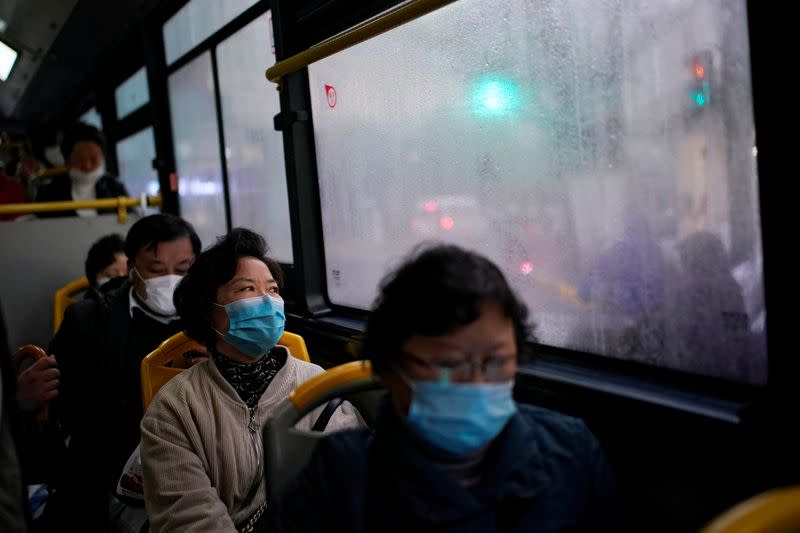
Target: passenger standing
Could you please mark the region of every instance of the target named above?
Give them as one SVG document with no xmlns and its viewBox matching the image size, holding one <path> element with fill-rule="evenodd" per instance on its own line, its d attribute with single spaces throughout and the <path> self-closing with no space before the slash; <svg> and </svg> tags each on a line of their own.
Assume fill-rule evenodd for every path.
<svg viewBox="0 0 800 533">
<path fill-rule="evenodd" d="M 680 352 L 686 366 L 694 371 L 713 376 L 735 380 L 757 375 L 756 366 L 759 360 L 753 356 L 753 338 L 749 329 L 749 321 L 741 288 L 732 273 L 731 262 L 721 239 L 715 234 L 703 230 L 691 234 L 680 241 L 677 247 L 681 258 L 682 275 L 677 290 L 684 311 L 674 317 L 678 327 Z"/>
<path fill-rule="evenodd" d="M 207 347 L 212 357 L 175 376 L 158 392 L 142 420 L 141 454 L 146 502 L 152 532 L 185 531 L 234 532 L 257 522 L 267 504 L 262 459 L 261 428 L 270 413 L 298 385 L 323 371 L 319 366 L 293 358 L 286 348 L 277 344 L 284 331 L 285 313 L 280 291 L 284 283 L 280 264 L 266 256 L 267 248 L 262 236 L 246 229 L 236 228 L 199 256 L 176 291 L 175 300 L 189 335 Z M 348 402 L 335 411 L 325 427 L 329 430 L 358 426 L 360 418 Z M 297 428 L 310 430 L 324 409 L 320 407 L 299 423 Z"/>
<path fill-rule="evenodd" d="M 36 202 L 78 201 L 127 196 L 126 188 L 120 181 L 107 174 L 105 164 L 105 141 L 101 132 L 93 126 L 83 123 L 78 123 L 65 134 L 62 146 L 62 152 L 67 164 L 68 172 L 53 177 L 50 182 L 39 187 Z M 98 212 L 93 209 L 81 209 L 77 211 L 62 211 L 41 213 L 39 217 L 86 216 L 95 216 Z M 111 209 L 103 212 L 112 212 L 115 210 Z"/>
<path fill-rule="evenodd" d="M 183 328 L 172 301 L 174 289 L 200 251 L 200 241 L 190 224 L 172 214 L 157 214 L 140 219 L 130 228 L 124 247 L 129 261 L 129 281 L 98 299 L 85 299 L 68 307 L 62 324 L 50 345 L 50 357 L 37 362 L 19 377 L 21 405 L 31 411 L 38 409 L 49 396 L 57 395 L 58 399 L 51 411 L 71 438 L 68 450 L 72 483 L 66 492 L 68 519 L 83 531 L 106 531 L 110 503 L 117 510 L 121 504 L 116 496 L 109 501 L 126 461 L 140 441 L 139 425 L 143 413 L 140 378 L 140 361 L 162 342 Z M 41 376 L 57 366 L 60 372 L 46 379 Z"/>
<path fill-rule="evenodd" d="M 612 473 L 599 444 L 582 421 L 538 407 L 518 404 L 511 398 L 517 362 L 531 340 L 526 309 L 511 290 L 499 269 L 484 257 L 454 246 L 440 246 L 422 250 L 384 282 L 367 326 L 364 350 L 390 395 L 379 411 L 374 434 L 366 430 L 344 432 L 322 439 L 307 467 L 267 509 L 268 531 L 344 531 L 357 533 L 377 531 L 542 532 L 571 531 L 618 531 Z"/>
</svg>

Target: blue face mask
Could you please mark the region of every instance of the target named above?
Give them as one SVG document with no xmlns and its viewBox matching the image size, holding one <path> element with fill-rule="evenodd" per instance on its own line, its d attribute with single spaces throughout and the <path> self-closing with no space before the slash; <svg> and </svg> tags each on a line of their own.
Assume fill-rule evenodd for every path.
<svg viewBox="0 0 800 533">
<path fill-rule="evenodd" d="M 408 423 L 420 437 L 436 447 L 458 456 L 465 455 L 477 450 L 488 443 L 497 436 L 517 409 L 512 397 L 513 381 L 498 383 L 452 384 L 447 381 L 431 382 L 411 381 L 412 399 L 408 414 Z"/>
<path fill-rule="evenodd" d="M 216 330 L 224 340 L 236 348 L 245 355 L 254 359 L 263 355 L 275 346 L 283 334 L 285 323 L 284 305 L 281 299 L 266 295 L 237 300 L 223 306 L 217 303 L 213 304 L 225 308 L 229 321 L 228 332 L 223 334 Z"/>
</svg>

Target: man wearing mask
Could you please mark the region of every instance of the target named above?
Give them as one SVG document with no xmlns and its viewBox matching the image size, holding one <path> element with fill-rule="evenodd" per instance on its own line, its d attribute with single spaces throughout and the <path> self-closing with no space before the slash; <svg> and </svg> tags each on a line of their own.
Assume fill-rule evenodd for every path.
<svg viewBox="0 0 800 533">
<path fill-rule="evenodd" d="M 39 187 L 36 202 L 65 201 L 80 201 L 127 196 L 127 191 L 122 183 L 106 173 L 104 152 L 105 142 L 102 134 L 96 127 L 83 123 L 78 123 L 65 134 L 61 149 L 68 168 L 68 173 L 54 176 L 50 182 Z M 93 209 L 82 209 L 75 211 L 64 211 L 41 213 L 39 217 L 84 216 L 96 216 L 97 211 Z"/>
<path fill-rule="evenodd" d="M 179 217 L 167 214 L 156 214 L 141 219 L 131 227 L 125 241 L 125 252 L 128 258 L 129 280 L 118 288 L 93 299 L 80 301 L 67 309 L 63 322 L 49 348 L 50 357 L 40 360 L 19 376 L 18 398 L 23 409 L 34 412 L 52 398 L 50 413 L 70 438 L 67 472 L 61 474 L 66 478 L 62 492 L 65 518 L 85 530 L 106 531 L 109 507 L 118 508 L 116 484 L 128 458 L 140 441 L 139 423 L 143 415 L 140 376 L 141 360 L 162 342 L 183 329 L 173 303 L 173 291 L 201 250 L 200 240 L 191 225 Z"/>
</svg>

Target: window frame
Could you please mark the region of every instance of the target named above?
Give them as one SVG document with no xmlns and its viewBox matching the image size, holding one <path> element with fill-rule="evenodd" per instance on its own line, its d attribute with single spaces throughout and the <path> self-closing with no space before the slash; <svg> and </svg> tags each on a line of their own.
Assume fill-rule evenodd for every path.
<svg viewBox="0 0 800 533">
<path fill-rule="evenodd" d="M 781 334 L 772 326 L 771 314 L 766 327 L 767 337 L 768 377 L 766 385 L 745 384 L 574 350 L 544 345 L 531 346 L 537 355 L 535 361 L 519 369 L 517 383 L 523 395 L 528 398 L 545 383 L 575 391 L 591 391 L 667 407 L 734 424 L 741 423 L 743 414 L 767 391 L 776 387 L 777 369 L 785 368 L 785 357 L 780 356 L 777 349 Z M 296 263 L 305 313 L 297 318 L 307 323 L 330 328 L 355 337 L 364 332 L 369 311 L 333 304 L 328 297 L 316 156 L 307 69 L 302 69 L 282 80 L 281 109 L 287 123 L 284 134 Z M 298 20 L 289 0 L 275 0 L 272 12 L 278 61 L 284 59 L 345 29 L 341 23 L 323 23 L 324 13 L 336 9 L 338 2 L 329 2 L 317 13 L 306 13 Z M 770 281 L 775 274 L 770 268 L 771 247 L 765 230 L 771 223 L 765 207 L 771 200 L 765 199 L 764 186 L 774 164 L 762 152 L 765 109 L 769 104 L 764 96 L 771 91 L 760 86 L 770 83 L 770 77 L 764 74 L 753 78 L 753 106 L 759 153 L 757 164 L 762 246 L 765 308 L 774 307 L 775 292 Z M 757 72 L 764 59 L 770 34 L 755 28 L 756 18 L 769 19 L 769 13 L 755 2 L 748 0 L 745 5 L 748 17 L 751 73 Z M 351 26 L 401 2 L 383 2 L 356 21 L 348 19 Z M 304 198 L 303 206 L 298 200 L 299 195 Z M 771 82 L 772 90 L 777 90 L 776 84 Z"/>
</svg>

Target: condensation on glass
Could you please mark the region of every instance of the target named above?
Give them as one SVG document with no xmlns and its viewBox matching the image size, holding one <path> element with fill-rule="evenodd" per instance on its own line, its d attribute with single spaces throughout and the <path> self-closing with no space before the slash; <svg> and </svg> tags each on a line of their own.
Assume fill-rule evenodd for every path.
<svg viewBox="0 0 800 533">
<path fill-rule="evenodd" d="M 224 26 L 245 10 L 255 4 L 257 0 L 191 0 L 165 23 L 163 30 L 165 52 L 167 64 L 172 63 Z"/>
<path fill-rule="evenodd" d="M 273 128 L 273 118 L 280 110 L 279 95 L 274 86 L 265 82 L 264 70 L 276 60 L 267 36 L 271 23 L 268 12 L 252 22 L 218 46 L 217 55 L 231 211 L 232 225 L 249 227 L 264 235 L 270 248 L 270 255 L 281 262 L 291 263 L 293 258 L 282 135 Z"/>
<path fill-rule="evenodd" d="M 80 117 L 80 121 L 94 126 L 100 130 L 103 128 L 102 123 L 102 118 L 95 108 L 93 107 L 90 109 Z"/>
<path fill-rule="evenodd" d="M 138 196 L 142 194 L 155 195 L 160 194 L 160 189 L 157 171 L 153 168 L 152 163 L 156 156 L 153 128 L 148 127 L 119 141 L 116 146 L 118 164 L 119 168 L 119 178 L 125 185 L 129 193 L 133 196 Z M 157 208 L 148 208 L 146 212 L 151 213 L 159 212 Z"/>
<path fill-rule="evenodd" d="M 213 243 L 218 236 L 226 232 L 225 210 L 218 133 L 215 109 L 214 88 L 210 53 L 206 52 L 169 76 L 168 85 L 176 166 L 178 177 L 178 189 L 181 215 L 193 224 L 205 247 Z"/>
<path fill-rule="evenodd" d="M 309 74 L 320 185 L 329 298 L 336 304 L 367 308 L 381 276 L 420 240 L 440 240 L 458 243 L 486 254 L 500 265 L 532 311 L 540 341 L 546 344 L 743 382 L 766 382 L 765 316 L 746 9 L 744 0 L 598 1 L 554 0 L 489 2 L 462 0 L 423 18 L 310 66 Z"/>
<path fill-rule="evenodd" d="M 143 67 L 125 81 L 115 90 L 116 112 L 119 119 L 123 118 L 140 107 L 148 103 L 149 99 L 148 79 L 146 69 Z"/>
</svg>

